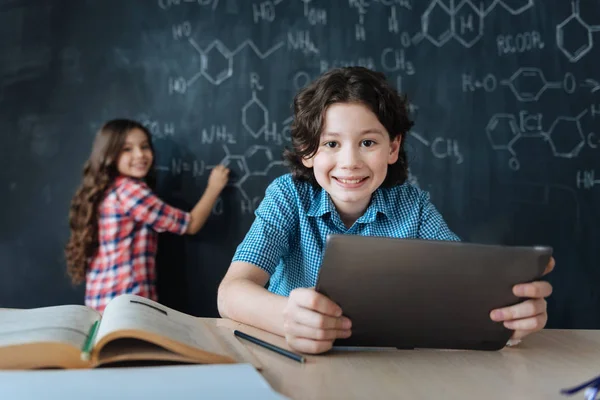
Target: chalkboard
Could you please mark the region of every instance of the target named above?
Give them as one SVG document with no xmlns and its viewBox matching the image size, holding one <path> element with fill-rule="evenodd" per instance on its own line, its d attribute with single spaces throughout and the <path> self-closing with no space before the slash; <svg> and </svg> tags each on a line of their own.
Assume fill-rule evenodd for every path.
<svg viewBox="0 0 600 400">
<path fill-rule="evenodd" d="M 67 210 L 97 129 L 108 119 L 123 117 L 138 119 L 151 130 L 156 148 L 159 196 L 172 204 L 189 210 L 203 192 L 211 166 L 225 162 L 232 170 L 232 181 L 222 195 L 204 229 L 194 236 L 161 235 L 158 254 L 159 295 L 163 303 L 194 315 L 217 316 L 216 290 L 235 250 L 255 217 L 253 213 L 270 181 L 286 171 L 280 155 L 289 141 L 292 99 L 297 90 L 331 67 L 361 65 L 381 71 L 410 99 L 416 124 L 405 140 L 410 162 L 410 182 L 428 191 L 452 229 L 466 241 L 508 244 L 548 244 L 554 246 L 557 268 L 548 278 L 555 290 L 549 301 L 549 328 L 600 328 L 600 128 L 600 76 L 596 61 L 600 55 L 600 5 L 599 1 L 517 0 L 284 0 L 30 1 L 0 1 L 0 214 L 0 307 L 30 307 L 83 302 L 83 286 L 73 287 L 66 276 L 63 249 L 68 236 Z"/>
</svg>

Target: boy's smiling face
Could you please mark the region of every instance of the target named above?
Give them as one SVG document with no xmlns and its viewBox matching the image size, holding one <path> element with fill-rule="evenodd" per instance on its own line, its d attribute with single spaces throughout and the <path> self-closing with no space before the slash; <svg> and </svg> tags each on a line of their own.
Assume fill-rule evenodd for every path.
<svg viewBox="0 0 600 400">
<path fill-rule="evenodd" d="M 371 110 L 360 103 L 335 103 L 329 106 L 324 116 L 323 127 L 317 152 L 312 158 L 302 160 L 306 168 L 312 168 L 315 178 L 319 185 L 327 191 L 346 225 L 351 225 L 362 215 L 368 206 L 373 192 L 383 183 L 387 175 L 388 165 L 397 162 L 401 136 L 391 141 L 388 132 Z"/>
</svg>

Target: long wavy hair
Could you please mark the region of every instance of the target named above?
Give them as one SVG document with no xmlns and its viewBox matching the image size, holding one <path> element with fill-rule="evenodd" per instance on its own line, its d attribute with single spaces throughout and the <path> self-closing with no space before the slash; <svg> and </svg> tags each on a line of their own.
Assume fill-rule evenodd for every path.
<svg viewBox="0 0 600 400">
<path fill-rule="evenodd" d="M 88 268 L 89 261 L 98 248 L 98 209 L 106 191 L 112 184 L 119 174 L 117 164 L 128 134 L 132 129 L 139 129 L 146 134 L 152 153 L 154 153 L 150 132 L 143 125 L 136 121 L 125 119 L 115 119 L 105 123 L 97 133 L 92 148 L 91 153 L 83 168 L 83 179 L 72 199 L 69 214 L 70 236 L 65 248 L 67 271 L 74 285 L 84 281 Z M 150 169 L 145 179 L 146 183 L 154 190 L 155 182 L 154 159 Z"/>
</svg>

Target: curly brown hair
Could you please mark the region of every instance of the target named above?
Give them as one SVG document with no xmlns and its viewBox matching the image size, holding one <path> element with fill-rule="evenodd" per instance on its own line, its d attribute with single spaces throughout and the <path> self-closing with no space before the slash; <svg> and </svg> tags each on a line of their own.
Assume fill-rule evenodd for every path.
<svg viewBox="0 0 600 400">
<path fill-rule="evenodd" d="M 335 103 L 359 103 L 365 105 L 375 114 L 382 125 L 386 128 L 391 140 L 401 135 L 401 140 L 397 162 L 388 166 L 387 174 L 382 186 L 391 187 L 404 183 L 408 175 L 407 157 L 404 148 L 404 137 L 414 124 L 410 119 L 406 96 L 401 96 L 394 87 L 389 84 L 384 74 L 367 68 L 355 66 L 338 68 L 326 72 L 300 91 L 293 100 L 294 118 L 291 127 L 291 135 L 292 148 L 284 150 L 284 159 L 292 171 L 294 179 L 307 181 L 318 187 L 313 170 L 304 166 L 302 159 L 310 158 L 315 155 L 318 149 L 326 111 L 329 106 Z"/>
<path fill-rule="evenodd" d="M 98 224 L 97 211 L 106 191 L 119 174 L 117 164 L 128 134 L 132 129 L 139 129 L 146 134 L 152 153 L 154 153 L 150 132 L 140 123 L 132 120 L 124 119 L 115 119 L 105 123 L 96 134 L 91 153 L 83 168 L 83 180 L 72 199 L 69 214 L 70 236 L 65 248 L 65 252 L 68 274 L 71 278 L 73 284 L 78 284 L 84 281 L 90 259 L 98 248 Z M 154 161 L 145 179 L 146 183 L 153 189 L 155 182 Z"/>
</svg>

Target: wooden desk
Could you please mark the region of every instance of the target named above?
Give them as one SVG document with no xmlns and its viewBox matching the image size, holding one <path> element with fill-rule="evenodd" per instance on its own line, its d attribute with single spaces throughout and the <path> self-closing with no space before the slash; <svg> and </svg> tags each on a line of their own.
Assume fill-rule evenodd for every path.
<svg viewBox="0 0 600 400">
<path fill-rule="evenodd" d="M 511 400 L 583 399 L 583 391 L 572 397 L 560 395 L 560 389 L 576 385 L 600 374 L 600 330 L 546 330 L 529 336 L 516 347 L 494 352 L 428 350 L 393 350 L 361 352 L 335 351 L 326 355 L 308 356 L 306 364 L 301 364 L 248 342 L 247 346 L 254 352 L 263 365 L 263 375 L 277 392 L 294 399 L 472 399 L 485 400 L 494 399 Z M 286 348 L 284 338 L 227 320 L 214 320 L 217 325 L 240 330 Z"/>
</svg>

